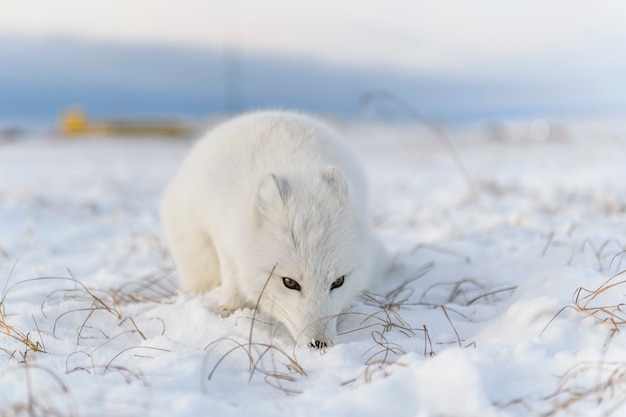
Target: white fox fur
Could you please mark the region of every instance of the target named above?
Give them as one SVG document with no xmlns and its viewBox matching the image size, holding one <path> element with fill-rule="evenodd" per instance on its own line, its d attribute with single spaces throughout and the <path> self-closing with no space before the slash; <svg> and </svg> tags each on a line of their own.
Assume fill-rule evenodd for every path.
<svg viewBox="0 0 626 417">
<path fill-rule="evenodd" d="M 162 221 L 184 291 L 204 292 L 221 285 L 219 302 L 223 315 L 242 307 L 254 307 L 259 299 L 259 309 L 285 324 L 299 345 L 310 344 L 319 347 L 332 341 L 336 334 L 336 317 L 349 305 L 350 301 L 374 279 L 382 276 L 387 266 L 384 249 L 373 234 L 367 213 L 365 177 L 358 163 L 333 131 L 318 121 L 297 113 L 272 111 L 253 113 L 235 118 L 217 127 L 197 143 L 167 188 L 161 206 Z"/>
</svg>

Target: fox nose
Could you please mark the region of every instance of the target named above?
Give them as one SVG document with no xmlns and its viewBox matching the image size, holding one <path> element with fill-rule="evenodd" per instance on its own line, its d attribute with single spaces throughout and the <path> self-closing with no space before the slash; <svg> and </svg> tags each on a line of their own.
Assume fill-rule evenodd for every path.
<svg viewBox="0 0 626 417">
<path fill-rule="evenodd" d="M 320 349 L 326 347 L 327 347 L 327 345 L 326 341 L 322 340 L 317 340 L 313 339 L 310 343 L 309 346 L 316 349 Z"/>
</svg>

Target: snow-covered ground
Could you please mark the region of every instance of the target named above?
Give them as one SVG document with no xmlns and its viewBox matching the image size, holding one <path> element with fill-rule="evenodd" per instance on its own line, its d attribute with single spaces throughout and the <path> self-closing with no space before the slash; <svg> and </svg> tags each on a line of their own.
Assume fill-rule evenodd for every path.
<svg viewBox="0 0 626 417">
<path fill-rule="evenodd" d="M 273 331 L 270 324 L 253 319 L 254 311 L 242 310 L 225 319 L 216 314 L 217 291 L 203 295 L 178 294 L 176 274 L 163 239 L 157 209 L 160 193 L 192 142 L 149 139 L 66 140 L 37 138 L 0 145 L 0 415 L 123 416 L 265 415 L 270 416 L 497 416 L 626 415 L 626 340 L 623 333 L 626 256 L 626 135 L 618 127 L 564 125 L 543 141 L 532 140 L 527 124 L 451 130 L 450 136 L 470 175 L 464 174 L 448 147 L 422 127 L 362 123 L 340 125 L 371 176 L 372 219 L 395 261 L 393 270 L 380 286 L 358 300 L 340 324 L 341 336 L 325 351 L 294 347 L 289 337 Z"/>
</svg>

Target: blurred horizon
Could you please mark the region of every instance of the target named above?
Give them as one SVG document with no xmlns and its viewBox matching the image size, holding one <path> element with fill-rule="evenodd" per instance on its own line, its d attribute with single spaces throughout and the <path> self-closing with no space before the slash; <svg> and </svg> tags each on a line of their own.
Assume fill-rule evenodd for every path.
<svg viewBox="0 0 626 417">
<path fill-rule="evenodd" d="M 371 91 L 388 91 L 405 101 L 426 117 L 449 123 L 542 118 L 570 119 L 585 118 L 619 118 L 626 115 L 626 57 L 620 52 L 626 41 L 626 7 L 613 2 L 602 7 L 579 1 L 550 3 L 513 1 L 506 8 L 493 0 L 484 0 L 472 8 L 457 0 L 446 0 L 437 6 L 422 2 L 348 2 L 338 7 L 324 0 L 318 5 L 306 2 L 301 10 L 283 0 L 270 0 L 264 8 L 248 0 L 210 5 L 194 0 L 182 0 L 177 6 L 163 1 L 123 3 L 115 0 L 90 2 L 90 12 L 79 10 L 87 6 L 74 0 L 64 0 L 50 4 L 35 0 L 28 0 L 4 9 L 0 22 L 0 126 L 25 123 L 54 124 L 62 111 L 79 105 L 92 117 L 152 117 L 201 118 L 262 108 L 284 108 L 352 118 L 362 114 L 361 97 Z"/>
</svg>

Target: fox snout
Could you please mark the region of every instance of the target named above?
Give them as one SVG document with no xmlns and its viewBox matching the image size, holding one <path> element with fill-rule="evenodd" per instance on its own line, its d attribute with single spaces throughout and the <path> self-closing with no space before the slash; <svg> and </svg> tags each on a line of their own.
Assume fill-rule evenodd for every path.
<svg viewBox="0 0 626 417">
<path fill-rule="evenodd" d="M 337 326 L 336 317 L 327 317 L 325 318 L 319 319 L 305 327 L 305 328 L 294 335 L 295 340 L 297 345 L 302 346 L 308 346 L 312 348 L 319 349 L 332 346 L 333 340 L 336 336 L 336 324 Z"/>
<path fill-rule="evenodd" d="M 321 349 L 327 347 L 328 347 L 328 343 L 324 340 L 312 340 L 309 344 L 310 347 L 317 349 Z"/>
</svg>

